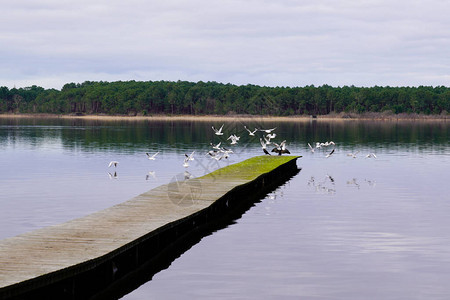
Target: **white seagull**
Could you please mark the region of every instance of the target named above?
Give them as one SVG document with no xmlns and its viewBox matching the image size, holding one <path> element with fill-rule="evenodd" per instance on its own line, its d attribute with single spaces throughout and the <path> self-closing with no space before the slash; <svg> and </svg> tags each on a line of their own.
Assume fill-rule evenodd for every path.
<svg viewBox="0 0 450 300">
<path fill-rule="evenodd" d="M 266 135 L 270 142 L 270 139 L 272 139 L 276 137 L 276 134 L 274 133 L 272 134 L 268 134 Z"/>
<path fill-rule="evenodd" d="M 260 142 L 262 147 L 263 152 L 267 155 L 272 155 L 267 151 L 266 146 L 267 145 L 265 141 L 262 140 L 262 138 L 260 138 Z"/>
<path fill-rule="evenodd" d="M 119 162 L 117 161 L 111 161 L 108 166 L 109 167 L 113 166 L 116 167 L 117 167 L 117 166 Z"/>
<path fill-rule="evenodd" d="M 230 140 L 231 138 L 231 144 L 237 144 L 237 143 L 240 138 L 241 137 L 239 137 L 234 134 L 233 135 L 229 135 L 231 136 L 226 140 Z"/>
<path fill-rule="evenodd" d="M 366 158 L 370 158 L 373 157 L 373 158 L 377 158 L 377 157 L 374 153 L 370 153 L 366 155 Z"/>
<path fill-rule="evenodd" d="M 218 131 L 213 125 L 212 128 L 214 131 L 216 135 L 223 135 L 222 130 L 224 125 L 222 125 Z"/>
<path fill-rule="evenodd" d="M 308 145 L 312 153 L 314 153 L 315 150 L 310 144 L 309 142 Z"/>
<path fill-rule="evenodd" d="M 194 156 L 195 151 L 194 151 L 189 155 L 185 154 L 185 159 L 188 159 L 188 161 L 193 161 L 194 159 L 193 154 Z"/>
<path fill-rule="evenodd" d="M 221 142 L 220 142 L 216 145 L 215 145 L 212 143 L 209 144 L 211 145 L 213 149 L 220 150 L 220 148 Z"/>
<path fill-rule="evenodd" d="M 154 154 L 152 156 L 150 153 L 146 153 L 147 156 L 149 160 L 155 160 L 157 155 L 160 153 L 159 151 Z"/>
<path fill-rule="evenodd" d="M 276 128 L 268 129 L 259 129 L 259 131 L 261 131 L 265 132 L 269 134 L 277 128 L 275 127 Z"/>
<path fill-rule="evenodd" d="M 254 136 L 255 134 L 258 130 L 256 127 L 254 131 L 249 130 L 244 124 L 244 127 L 248 132 L 250 136 Z"/>
</svg>

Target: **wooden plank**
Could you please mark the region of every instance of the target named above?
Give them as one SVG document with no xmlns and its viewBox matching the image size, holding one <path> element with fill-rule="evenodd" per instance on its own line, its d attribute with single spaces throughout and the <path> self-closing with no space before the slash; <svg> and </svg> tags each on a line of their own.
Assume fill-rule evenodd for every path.
<svg viewBox="0 0 450 300">
<path fill-rule="evenodd" d="M 81 271 L 82 267 L 76 270 L 73 266 L 84 266 L 100 257 L 104 257 L 137 241 L 144 236 L 170 224 L 191 216 L 203 210 L 235 188 L 250 183 L 263 174 L 270 172 L 291 161 L 295 161 L 296 157 L 280 157 L 260 157 L 251 159 L 238 164 L 223 168 L 200 178 L 196 178 L 177 183 L 171 183 L 157 187 L 130 200 L 84 217 L 61 224 L 40 229 L 0 241 L 0 294 L 9 287 L 25 282 L 32 282 L 36 278 L 67 270 L 62 277 Z"/>
</svg>

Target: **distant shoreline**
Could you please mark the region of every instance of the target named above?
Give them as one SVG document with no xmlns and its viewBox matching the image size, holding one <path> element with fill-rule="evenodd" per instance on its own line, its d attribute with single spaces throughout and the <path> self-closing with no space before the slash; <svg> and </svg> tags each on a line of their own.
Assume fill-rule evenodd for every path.
<svg viewBox="0 0 450 300">
<path fill-rule="evenodd" d="M 241 115 L 158 115 L 138 116 L 116 115 L 92 115 L 88 114 L 84 115 L 48 114 L 9 114 L 0 114 L 0 118 L 18 118 L 65 119 L 79 119 L 105 121 L 193 121 L 231 121 L 240 120 L 249 121 L 253 120 L 271 122 L 271 121 L 280 122 L 305 122 L 314 120 L 321 121 L 356 121 L 361 120 L 384 121 L 446 121 L 450 120 L 450 116 L 446 115 L 430 115 L 408 114 L 395 114 L 373 113 L 360 114 L 348 113 L 312 116 L 301 115 L 297 116 Z"/>
</svg>

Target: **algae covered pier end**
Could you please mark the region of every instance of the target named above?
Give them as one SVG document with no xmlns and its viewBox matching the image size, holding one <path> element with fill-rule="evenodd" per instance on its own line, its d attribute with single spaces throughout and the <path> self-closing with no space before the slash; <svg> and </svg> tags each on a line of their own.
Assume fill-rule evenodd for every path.
<svg viewBox="0 0 450 300">
<path fill-rule="evenodd" d="M 0 241 L 0 299 L 74 299 L 101 298 L 122 295 L 149 279 L 157 272 L 166 267 L 177 257 L 206 235 L 225 226 L 241 215 L 256 201 L 298 173 L 296 161 L 299 156 L 258 156 L 217 170 L 202 177 L 162 185 L 127 201 L 98 212 L 61 224 L 40 229 Z"/>
</svg>

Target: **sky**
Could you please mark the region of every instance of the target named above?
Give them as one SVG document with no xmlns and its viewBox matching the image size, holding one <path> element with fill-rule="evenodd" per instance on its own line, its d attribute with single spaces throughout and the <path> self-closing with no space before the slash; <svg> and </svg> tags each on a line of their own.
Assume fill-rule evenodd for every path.
<svg viewBox="0 0 450 300">
<path fill-rule="evenodd" d="M 309 85 L 354 86 L 450 86 L 450 0 L 298 0 L 265 1 L 261 0 L 191 0 L 187 1 L 111 0 L 15 0 L 1 2 L 2 16 L 0 20 L 0 86 L 15 87 L 39 86 L 60 89 L 65 83 L 91 81 L 160 81 L 213 81 L 240 85 L 281 86 L 299 87 Z"/>
</svg>

